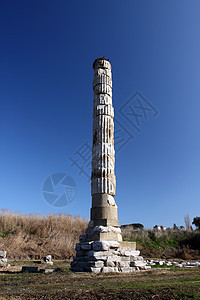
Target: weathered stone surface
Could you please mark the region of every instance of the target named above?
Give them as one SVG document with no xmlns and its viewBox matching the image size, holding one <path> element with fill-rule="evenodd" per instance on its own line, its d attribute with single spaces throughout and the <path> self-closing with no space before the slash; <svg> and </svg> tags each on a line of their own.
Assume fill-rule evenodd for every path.
<svg viewBox="0 0 200 300">
<path fill-rule="evenodd" d="M 91 257 L 87 256 L 82 257 L 84 256 L 80 257 L 75 257 L 74 256 L 73 261 L 77 262 L 75 261 L 88 261 L 91 259 L 89 258 Z"/>
<path fill-rule="evenodd" d="M 151 266 L 143 266 L 145 267 L 141 267 L 141 269 L 148 270 L 152 269 L 151 268 Z"/>
<path fill-rule="evenodd" d="M 44 257 L 44 261 L 47 262 L 52 260 L 52 256 L 50 255 L 48 255 Z"/>
<path fill-rule="evenodd" d="M 121 229 L 119 228 L 114 227 L 110 226 L 95 226 L 94 228 L 94 232 L 99 232 L 103 233 L 108 232 L 112 232 L 121 233 Z"/>
<path fill-rule="evenodd" d="M 82 242 L 86 241 L 85 240 L 85 235 L 80 235 L 79 237 L 79 241 Z"/>
<path fill-rule="evenodd" d="M 78 263 L 78 261 L 72 261 L 71 264 L 71 268 L 74 269 L 77 267 Z"/>
<path fill-rule="evenodd" d="M 133 256 L 135 257 L 131 257 L 131 260 L 144 261 L 143 257 L 141 256 Z"/>
<path fill-rule="evenodd" d="M 97 77 L 99 75 L 105 75 L 111 77 L 112 77 L 111 71 L 112 70 L 99 68 L 95 70 L 94 73 L 94 77 Z"/>
<path fill-rule="evenodd" d="M 103 83 L 96 85 L 94 88 L 94 93 L 97 94 L 108 94 L 111 98 L 112 96 L 112 87 L 104 83 Z"/>
<path fill-rule="evenodd" d="M 114 241 L 98 241 L 96 242 L 85 243 L 84 245 L 90 244 L 92 249 L 93 248 L 97 247 L 98 250 L 81 250 L 77 252 L 77 256 L 71 264 L 71 270 L 77 272 L 134 272 L 141 269 L 146 270 L 146 263 L 141 256 L 137 255 L 140 251 L 128 251 L 128 256 L 125 256 L 125 251 L 118 250 L 120 245 Z M 109 249 L 107 250 L 99 250 L 103 248 Z M 136 256 L 129 255 L 134 253 Z M 110 248 L 114 246 L 116 248 Z"/>
<path fill-rule="evenodd" d="M 6 256 L 7 252 L 5 251 L 0 251 L 0 258 L 6 258 Z"/>
<path fill-rule="evenodd" d="M 78 243 L 76 243 L 75 249 L 76 251 L 80 251 L 80 244 Z"/>
<path fill-rule="evenodd" d="M 109 262 L 110 261 L 117 262 L 121 261 L 121 257 L 116 255 L 112 255 L 108 256 L 107 262 L 108 261 Z"/>
<path fill-rule="evenodd" d="M 136 249 L 136 242 L 121 241 L 120 244 L 120 250 L 125 251 L 135 251 Z"/>
<path fill-rule="evenodd" d="M 112 261 L 108 261 L 108 260 L 105 262 L 105 266 L 108 267 L 115 267 L 116 263 Z"/>
<path fill-rule="evenodd" d="M 146 266 L 146 263 L 143 261 L 132 261 L 130 264 L 130 266 L 137 267 L 141 267 Z"/>
<path fill-rule="evenodd" d="M 112 272 L 116 272 L 116 269 L 113 267 L 103 267 L 101 271 L 101 272 L 106 273 Z"/>
<path fill-rule="evenodd" d="M 0 258 L 0 264 L 1 268 L 2 266 L 6 266 L 7 264 L 7 258 Z"/>
<path fill-rule="evenodd" d="M 112 106 L 112 97 L 108 96 L 110 95 L 104 94 L 97 94 L 99 95 L 94 95 L 94 107 L 96 107 L 98 105 L 108 105 Z"/>
<path fill-rule="evenodd" d="M 79 261 L 77 265 L 82 269 L 87 271 L 89 269 L 90 265 L 87 263 L 89 262 Z"/>
<path fill-rule="evenodd" d="M 124 254 L 126 256 L 136 256 L 140 254 L 140 251 L 125 251 Z"/>
<path fill-rule="evenodd" d="M 111 70 L 111 65 L 109 61 L 104 58 L 98 58 L 94 61 L 93 66 L 93 67 L 96 71 L 96 69 L 107 69 Z"/>
<path fill-rule="evenodd" d="M 130 259 L 130 261 L 144 261 L 144 260 L 142 256 L 131 256 Z"/>
<path fill-rule="evenodd" d="M 88 264 L 90 267 L 101 268 L 104 266 L 104 262 L 102 261 L 88 261 Z"/>
<path fill-rule="evenodd" d="M 99 84 L 104 84 L 109 85 L 112 89 L 112 80 L 109 76 L 102 74 L 100 75 L 95 76 L 95 79 L 93 81 L 93 89 L 95 89 L 95 87 Z"/>
<path fill-rule="evenodd" d="M 85 244 L 80 244 L 81 251 L 82 250 L 90 250 L 91 248 L 91 244 L 87 243 L 83 243 Z"/>
<path fill-rule="evenodd" d="M 50 255 L 48 255 L 44 257 L 42 263 L 44 263 L 48 264 L 53 265 L 52 258 L 52 256 Z"/>
<path fill-rule="evenodd" d="M 130 261 L 124 261 L 123 264 L 124 262 L 124 267 L 130 267 L 131 265 Z"/>
<path fill-rule="evenodd" d="M 127 262 L 121 261 L 117 263 L 117 266 L 121 268 L 124 267 L 125 267 L 125 263 Z M 127 263 L 129 263 L 128 261 Z"/>
<path fill-rule="evenodd" d="M 107 260 L 107 256 L 97 256 L 95 257 L 94 258 L 94 259 L 100 261 L 98 260 L 105 261 Z M 91 258 L 91 260 L 92 260 L 92 259 Z"/>
<path fill-rule="evenodd" d="M 99 251 L 104 250 L 104 251 L 109 250 L 110 247 L 109 246 L 108 242 L 104 241 L 95 241 L 93 244 L 93 250 L 95 250 Z"/>
<path fill-rule="evenodd" d="M 132 272 L 136 270 L 131 267 L 122 267 L 121 270 L 121 272 Z"/>
<path fill-rule="evenodd" d="M 88 252 L 88 256 L 92 256 L 96 257 L 103 256 L 108 256 L 109 254 L 109 252 L 105 251 L 96 251 L 92 250 Z"/>
<path fill-rule="evenodd" d="M 91 267 L 90 270 L 91 272 L 96 273 L 100 273 L 102 268 Z"/>
<path fill-rule="evenodd" d="M 91 238 L 95 241 L 108 241 L 113 240 L 120 241 L 122 238 L 121 233 L 110 231 L 112 232 L 93 232 L 91 236 Z"/>
<path fill-rule="evenodd" d="M 121 252 L 117 250 L 114 250 L 112 251 L 113 255 L 119 255 L 120 257 L 121 253 Z"/>
<path fill-rule="evenodd" d="M 77 251 L 76 255 L 78 256 L 76 257 L 84 256 L 85 254 L 86 253 L 82 250 L 78 251 Z"/>
<path fill-rule="evenodd" d="M 114 110 L 112 106 L 110 105 L 97 105 L 94 109 L 93 116 L 96 117 L 98 115 L 107 115 L 111 117 L 114 117 Z"/>
<path fill-rule="evenodd" d="M 109 242 L 111 250 L 113 247 L 114 249 L 119 247 L 119 242 L 117 241 L 111 241 Z"/>
<path fill-rule="evenodd" d="M 130 256 L 121 256 L 121 261 L 130 261 Z"/>
</svg>

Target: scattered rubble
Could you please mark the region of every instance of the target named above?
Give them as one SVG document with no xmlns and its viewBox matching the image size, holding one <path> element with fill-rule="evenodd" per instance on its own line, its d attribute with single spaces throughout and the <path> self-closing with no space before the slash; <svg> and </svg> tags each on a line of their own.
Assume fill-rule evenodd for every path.
<svg viewBox="0 0 200 300">
<path fill-rule="evenodd" d="M 0 267 L 3 267 L 7 265 L 7 260 L 6 256 L 7 252 L 5 251 L 0 251 Z"/>
<path fill-rule="evenodd" d="M 164 266 L 168 267 L 173 266 L 182 268 L 183 267 L 196 267 L 200 266 L 200 262 L 193 262 L 183 261 L 179 262 L 175 261 L 156 260 L 146 260 L 147 267 L 148 266 Z"/>
<path fill-rule="evenodd" d="M 44 263 L 48 264 L 53 265 L 52 258 L 52 256 L 50 255 L 48 255 L 44 257 L 42 263 Z"/>
</svg>

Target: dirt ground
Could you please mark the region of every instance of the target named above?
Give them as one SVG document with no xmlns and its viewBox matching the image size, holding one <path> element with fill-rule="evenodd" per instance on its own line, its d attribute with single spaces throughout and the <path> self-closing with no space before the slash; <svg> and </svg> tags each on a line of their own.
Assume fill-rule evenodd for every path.
<svg viewBox="0 0 200 300">
<path fill-rule="evenodd" d="M 72 273 L 69 269 L 69 261 L 55 261 L 53 266 L 49 266 L 30 261 L 11 261 L 11 268 L 0 268 L 0 299 L 200 299 L 200 268 L 184 268 L 180 269 L 176 268 L 168 269 L 154 269 L 150 270 L 124 274 L 117 273 L 103 274 L 79 273 Z M 58 271 L 50 274 L 34 273 L 21 273 L 22 266 L 36 266 L 39 268 L 58 268 Z"/>
</svg>

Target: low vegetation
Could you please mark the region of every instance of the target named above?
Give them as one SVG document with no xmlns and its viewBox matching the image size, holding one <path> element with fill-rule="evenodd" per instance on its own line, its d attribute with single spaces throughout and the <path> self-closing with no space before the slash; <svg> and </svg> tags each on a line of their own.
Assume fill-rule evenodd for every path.
<svg viewBox="0 0 200 300">
<path fill-rule="evenodd" d="M 24 214 L 1 209 L 0 220 L 0 250 L 6 250 L 8 259 L 38 259 L 48 254 L 52 255 L 54 259 L 70 259 L 75 253 L 75 245 L 80 235 L 84 233 L 89 221 L 78 216 L 74 217 L 68 214 L 51 214 L 47 215 L 35 214 Z M 189 230 L 178 229 L 175 225 L 172 229 L 162 230 L 144 230 L 142 224 L 133 224 L 126 226 L 122 226 L 122 234 L 124 240 L 137 242 L 137 247 L 141 252 L 144 257 L 170 258 L 195 259 L 200 258 L 200 235 L 199 230 L 191 231 L 189 221 L 188 224 Z M 198 223 L 198 216 L 194 220 Z"/>
<path fill-rule="evenodd" d="M 193 231 L 189 230 L 172 229 L 168 228 L 168 229 L 164 231 L 152 230 L 131 230 L 129 226 L 126 228 L 122 228 L 123 239 L 129 241 L 136 241 L 138 247 L 143 255 L 148 257 L 167 258 L 171 258 L 175 257 L 185 259 L 195 259 L 200 258 L 200 234 L 198 230 Z"/>
<path fill-rule="evenodd" d="M 89 221 L 78 216 L 74 217 L 67 214 L 49 214 L 48 216 L 39 214 L 28 214 L 26 215 L 21 213 L 5 210 L 1 210 L 0 219 L 0 250 L 6 250 L 8 258 L 20 259 L 41 258 L 50 253 L 55 259 L 64 258 L 69 258 L 74 255 L 75 242 L 77 242 L 79 235 L 83 234 Z"/>
</svg>

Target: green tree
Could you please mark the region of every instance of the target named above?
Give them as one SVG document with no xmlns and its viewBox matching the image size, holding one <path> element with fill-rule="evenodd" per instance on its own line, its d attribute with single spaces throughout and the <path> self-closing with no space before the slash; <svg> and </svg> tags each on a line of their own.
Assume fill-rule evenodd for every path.
<svg viewBox="0 0 200 300">
<path fill-rule="evenodd" d="M 200 217 L 195 217 L 193 220 L 192 224 L 193 224 L 198 228 L 196 229 L 200 230 Z"/>
</svg>

